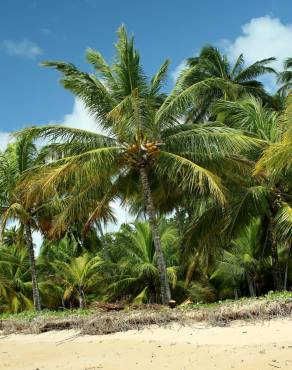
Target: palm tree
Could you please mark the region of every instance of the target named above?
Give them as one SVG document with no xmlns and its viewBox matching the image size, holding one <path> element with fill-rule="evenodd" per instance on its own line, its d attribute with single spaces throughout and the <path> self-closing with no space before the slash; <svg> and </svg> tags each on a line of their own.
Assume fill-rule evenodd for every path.
<svg viewBox="0 0 292 370">
<path fill-rule="evenodd" d="M 178 99 L 185 103 L 188 101 L 192 102 L 192 106 L 188 116 L 187 120 L 195 121 L 205 115 L 209 109 L 211 104 L 219 99 L 230 100 L 236 100 L 244 95 L 249 94 L 260 98 L 266 101 L 270 101 L 270 98 L 266 92 L 262 83 L 257 79 L 265 74 L 270 73 L 276 73 L 274 69 L 267 65 L 276 59 L 274 58 L 264 59 L 256 62 L 246 67 L 242 53 L 232 66 L 226 55 L 221 54 L 220 50 L 212 46 L 208 45 L 202 48 L 198 57 L 187 58 L 186 67 L 181 73 L 178 79 L 177 88 L 174 92 Z"/>
<path fill-rule="evenodd" d="M 269 177 L 271 177 L 276 181 L 282 174 L 289 176 L 291 172 L 292 164 L 292 118 L 292 94 L 289 94 L 286 100 L 286 105 L 285 110 L 279 118 L 278 124 L 277 128 L 279 133 L 278 138 L 274 142 L 270 142 L 256 166 L 256 172 L 266 171 Z"/>
<path fill-rule="evenodd" d="M 238 238 L 233 240 L 229 249 L 225 249 L 216 269 L 212 276 L 213 279 L 220 277 L 221 283 L 230 284 L 236 291 L 240 284 L 241 280 L 245 278 L 249 290 L 250 296 L 254 297 L 257 294 L 256 289 L 257 281 L 259 276 L 260 268 L 264 265 L 268 265 L 269 263 L 267 258 L 263 255 L 261 243 L 262 239 L 261 234 L 261 227 L 259 219 L 253 219 L 250 225 L 244 229 Z M 235 292 L 235 296 L 237 296 L 239 292 Z"/>
<path fill-rule="evenodd" d="M 18 312 L 22 310 L 28 310 L 33 307 L 33 303 L 31 299 L 30 267 L 27 248 L 13 245 L 8 247 L 1 246 L 0 249 L 0 309 L 10 312 Z"/>
<path fill-rule="evenodd" d="M 63 297 L 64 301 L 71 300 L 76 297 L 79 302 L 79 306 L 82 310 L 86 305 L 86 293 L 99 285 L 101 283 L 97 278 L 97 268 L 100 263 L 100 256 L 93 257 L 88 253 L 84 253 L 82 256 L 70 258 L 68 262 L 54 260 L 51 264 L 55 273 L 54 279 L 51 283 L 60 285 L 64 288 Z"/>
<path fill-rule="evenodd" d="M 33 214 L 33 207 L 27 208 L 23 201 L 20 192 L 17 188 L 19 181 L 26 171 L 36 165 L 37 149 L 30 139 L 26 137 L 21 137 L 14 143 L 9 145 L 5 152 L 0 157 L 0 190 L 1 210 L 0 219 L 3 231 L 8 220 L 13 219 L 18 221 L 22 230 L 29 255 L 32 283 L 34 306 L 36 310 L 40 310 L 41 308 L 40 298 L 37 281 L 34 250 L 32 235 L 32 227 L 36 226 Z"/>
<path fill-rule="evenodd" d="M 104 271 L 110 268 L 113 272 L 109 276 L 110 283 L 106 291 L 111 297 L 116 297 L 124 295 L 122 294 L 130 295 L 135 303 L 155 302 L 160 293 L 157 290 L 159 279 L 159 272 L 156 261 L 157 258 L 150 225 L 148 222 L 137 222 L 131 225 L 122 225 L 118 233 L 114 234 L 114 240 L 110 249 L 110 260 L 105 262 L 103 267 Z M 178 257 L 177 248 L 179 239 L 178 232 L 175 227 L 164 220 L 160 220 L 158 227 L 160 232 L 161 246 L 165 257 L 168 279 L 174 289 L 177 279 L 177 269 Z"/>
<path fill-rule="evenodd" d="M 13 226 L 9 229 L 4 230 L 2 234 L 3 234 L 2 243 L 5 246 L 9 246 L 16 245 L 14 246 L 22 245 L 23 243 L 23 237 L 22 228 L 20 227 Z"/>
<path fill-rule="evenodd" d="M 56 190 L 65 196 L 69 194 L 70 198 L 64 207 L 65 219 L 71 211 L 78 217 L 78 210 L 84 208 L 84 202 L 94 205 L 86 223 L 85 229 L 107 212 L 109 202 L 122 194 L 121 188 L 129 177 L 133 183 L 140 180 L 155 247 L 157 263 L 160 276 L 161 302 L 166 305 L 171 297 L 166 266 L 158 230 L 155 205 L 152 194 L 151 184 L 155 178 L 171 186 L 178 186 L 182 189 L 192 189 L 203 193 L 209 192 L 221 203 L 225 202 L 224 188 L 219 177 L 207 167 L 215 160 L 223 166 L 225 162 L 233 162 L 240 151 L 250 149 L 254 144 L 254 140 L 243 135 L 240 131 L 217 124 L 184 125 L 177 119 L 184 113 L 184 107 L 174 101 L 169 103 L 175 107 L 175 114 L 169 111 L 169 105 L 165 106 L 165 94 L 160 93 L 169 63 L 165 61 L 149 83 L 142 69 L 139 54 L 134 48 L 133 38 L 128 38 L 124 26 L 118 32 L 117 54 L 112 65 L 108 65 L 100 53 L 89 49 L 87 53 L 87 59 L 95 70 L 96 74 L 89 74 L 78 70 L 73 64 L 62 62 L 45 62 L 43 65 L 55 68 L 61 72 L 63 86 L 82 99 L 102 130 L 102 134 L 61 126 L 34 127 L 26 130 L 22 133 L 31 137 L 41 137 L 50 141 L 52 145 L 46 148 L 61 152 L 62 157 L 34 170 L 33 181 L 24 185 L 33 193 L 36 188 L 48 196 L 53 196 Z M 97 188 L 103 196 L 94 196 Z"/>
<path fill-rule="evenodd" d="M 278 73 L 278 81 L 277 81 L 281 86 L 278 91 L 280 95 L 282 95 L 287 96 L 289 93 L 291 89 L 292 85 L 292 58 L 287 58 L 284 62 L 284 71 Z"/>
<path fill-rule="evenodd" d="M 274 142 L 278 140 L 279 136 L 279 130 L 278 123 L 279 113 L 271 108 L 264 106 L 263 102 L 258 98 L 247 95 L 246 97 L 233 101 L 218 100 L 213 107 L 213 112 L 221 117 L 225 124 L 231 127 L 247 131 L 256 136 L 260 139 L 269 142 Z"/>
<path fill-rule="evenodd" d="M 282 288 L 277 243 L 280 239 L 278 230 L 281 226 L 280 222 L 283 218 L 283 213 L 285 213 L 287 222 L 289 219 L 289 214 L 287 206 L 291 203 L 291 197 L 289 196 L 291 185 L 291 170 L 289 173 L 289 166 L 291 169 L 291 152 L 292 146 L 289 140 L 289 127 L 287 131 L 289 116 L 289 105 L 286 112 L 281 115 L 273 110 L 263 106 L 262 102 L 258 99 L 251 97 L 234 102 L 226 101 L 221 101 L 215 104 L 214 111 L 217 113 L 223 113 L 225 124 L 240 128 L 248 131 L 266 142 L 266 148 L 261 157 L 261 152 L 255 153 L 250 160 L 255 164 L 257 177 L 250 183 L 250 189 L 247 193 L 252 194 L 252 197 L 242 197 L 240 203 L 244 212 L 243 217 L 247 220 L 248 212 L 245 211 L 251 208 L 255 209 L 249 215 L 261 217 L 264 220 L 263 224 L 267 233 L 267 242 L 271 250 L 274 281 L 275 289 L 280 290 Z M 289 234 L 292 225 L 286 222 L 284 226 Z M 241 225 L 239 217 L 235 217 L 234 221 Z M 272 166 L 270 161 L 276 164 L 277 170 Z"/>
</svg>

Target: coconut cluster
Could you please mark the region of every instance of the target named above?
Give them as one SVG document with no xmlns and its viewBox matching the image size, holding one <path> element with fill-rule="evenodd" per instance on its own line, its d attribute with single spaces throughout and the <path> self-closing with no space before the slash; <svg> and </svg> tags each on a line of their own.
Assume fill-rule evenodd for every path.
<svg viewBox="0 0 292 370">
<path fill-rule="evenodd" d="M 131 145 L 127 149 L 124 157 L 124 161 L 131 164 L 136 167 L 146 166 L 145 165 L 151 160 L 152 160 L 155 155 L 159 152 L 159 148 L 158 147 L 159 143 L 151 142 L 146 142 L 148 143 L 138 145 L 136 144 Z"/>
</svg>

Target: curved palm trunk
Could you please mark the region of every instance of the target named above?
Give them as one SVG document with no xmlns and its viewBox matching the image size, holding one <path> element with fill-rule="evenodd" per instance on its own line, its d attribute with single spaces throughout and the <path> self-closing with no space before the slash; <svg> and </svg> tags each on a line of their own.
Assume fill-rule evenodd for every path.
<svg viewBox="0 0 292 370">
<path fill-rule="evenodd" d="M 40 311 L 41 309 L 41 305 L 39 291 L 37 281 L 34 250 L 33 245 L 32 235 L 31 230 L 29 225 L 25 225 L 25 239 L 26 243 L 29 253 L 30 266 L 31 270 L 32 282 L 32 289 L 33 295 L 34 307 L 36 311 Z"/>
<path fill-rule="evenodd" d="M 160 237 L 158 230 L 157 220 L 156 219 L 155 210 L 152 198 L 151 191 L 149 184 L 147 172 L 146 172 L 145 168 L 140 168 L 140 175 L 146 203 L 146 206 L 153 238 L 157 260 L 157 265 L 159 272 L 160 278 L 160 282 L 161 296 L 162 304 L 168 304 L 171 299 L 171 294 L 167 274 L 166 264 L 161 246 Z"/>
<path fill-rule="evenodd" d="M 201 252 L 200 248 L 196 253 L 194 257 L 193 256 L 193 260 L 189 266 L 187 270 L 184 283 L 184 287 L 187 288 L 188 288 L 189 285 L 195 271 L 198 265 L 199 259 Z"/>
</svg>

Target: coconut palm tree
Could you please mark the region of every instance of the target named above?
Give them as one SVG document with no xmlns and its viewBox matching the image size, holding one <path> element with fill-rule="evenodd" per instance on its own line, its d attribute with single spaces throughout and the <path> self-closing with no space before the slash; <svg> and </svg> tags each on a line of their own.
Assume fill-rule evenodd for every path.
<svg viewBox="0 0 292 370">
<path fill-rule="evenodd" d="M 2 207 L 1 221 L 2 229 L 4 230 L 6 224 L 9 219 L 15 219 L 20 222 L 21 228 L 25 238 L 29 253 L 33 286 L 33 292 L 35 308 L 39 310 L 40 308 L 40 301 L 36 278 L 35 263 L 31 228 L 34 223 L 34 221 L 30 214 L 21 202 L 17 187 L 18 182 L 23 174 L 28 168 L 32 167 L 36 159 L 37 153 L 36 149 L 32 142 L 26 138 L 23 137 L 18 139 L 16 143 L 10 145 L 1 156 L 0 167 L 0 177 L 1 209 Z"/>
<path fill-rule="evenodd" d="M 292 108 L 292 94 L 289 94 L 286 100 L 286 105 L 285 110 L 279 118 L 277 129 L 279 134 L 277 140 L 270 142 L 269 145 L 264 152 L 256 167 L 257 172 L 265 170 L 270 178 L 271 176 L 275 181 L 283 174 L 289 177 L 292 167 Z"/>
<path fill-rule="evenodd" d="M 252 148 L 255 142 L 252 138 L 243 135 L 240 131 L 217 124 L 183 125 L 178 118 L 184 113 L 184 106 L 166 100 L 173 108 L 175 104 L 175 112 L 165 112 L 165 94 L 160 92 L 169 64 L 167 60 L 149 82 L 141 67 L 139 54 L 134 47 L 133 38 L 128 38 L 124 26 L 118 32 L 117 52 L 113 64 L 109 65 L 99 52 L 89 49 L 87 53 L 87 59 L 95 71 L 94 75 L 79 71 L 73 64 L 62 62 L 46 62 L 42 65 L 55 68 L 62 73 L 62 82 L 64 86 L 85 102 L 87 108 L 96 120 L 99 133 L 61 126 L 34 127 L 24 130 L 24 134 L 34 138 L 41 137 L 49 141 L 48 150 L 60 151 L 61 158 L 34 169 L 33 182 L 25 183 L 26 189 L 35 194 L 36 187 L 48 196 L 52 196 L 56 190 L 64 196 L 70 195 L 64 211 L 66 218 L 71 211 L 78 216 L 77 210 L 84 208 L 84 202 L 91 203 L 94 207 L 86 222 L 85 229 L 92 223 L 100 218 L 110 201 L 122 195 L 121 187 L 124 187 L 127 179 L 140 184 L 144 198 L 155 247 L 157 265 L 160 276 L 161 300 L 163 304 L 167 304 L 171 297 L 165 261 L 162 250 L 151 186 L 152 179 L 159 179 L 169 186 L 178 186 L 182 189 L 191 189 L 203 193 L 209 193 L 221 203 L 225 201 L 224 188 L 218 175 L 209 169 L 210 164 L 215 160 L 223 166 L 225 162 L 233 163 L 238 153 Z M 94 195 L 97 189 L 102 189 L 103 196 Z"/>
<path fill-rule="evenodd" d="M 187 59 L 186 66 L 182 71 L 178 78 L 177 87 L 173 92 L 186 108 L 191 108 L 187 120 L 195 121 L 205 115 L 209 109 L 211 104 L 219 99 L 230 100 L 235 100 L 247 94 L 259 97 L 265 101 L 271 100 L 266 92 L 262 83 L 257 79 L 268 73 L 276 73 L 274 69 L 267 65 L 275 60 L 275 58 L 264 59 L 247 66 L 245 64 L 243 54 L 239 55 L 233 66 L 227 56 L 223 54 L 216 48 L 210 45 L 207 45 L 202 48 L 198 57 L 192 57 Z"/>
<path fill-rule="evenodd" d="M 292 148 L 291 142 L 289 142 L 289 127 L 287 119 L 289 120 L 289 105 L 284 115 L 263 106 L 261 100 L 251 97 L 234 102 L 226 101 L 221 101 L 215 104 L 214 111 L 217 113 L 223 113 L 225 124 L 240 128 L 246 130 L 255 135 L 259 138 L 266 141 L 266 148 L 261 157 L 261 152 L 255 153 L 251 159 L 255 164 L 257 177 L 250 183 L 250 189 L 247 194 L 253 194 L 253 197 L 242 197 L 240 202 L 243 206 L 244 213 L 243 216 L 247 220 L 247 216 L 257 216 L 264 219 L 263 224 L 267 233 L 267 242 L 271 250 L 274 280 L 275 289 L 279 290 L 282 289 L 280 268 L 278 258 L 278 254 L 277 241 L 282 240 L 281 233 L 285 229 L 288 234 L 291 232 L 292 225 L 288 210 L 291 203 L 290 189 L 291 179 L 291 157 L 290 153 Z M 272 166 L 269 166 L 272 157 L 278 168 L 276 172 Z M 235 217 L 234 221 L 241 225 L 239 217 Z M 249 214 L 245 211 L 251 208 L 255 210 Z M 271 173 L 267 172 L 270 167 Z M 283 223 L 284 218 L 286 222 Z"/>
<path fill-rule="evenodd" d="M 105 261 L 103 268 L 106 271 L 109 267 L 113 272 L 109 277 L 110 282 L 106 292 L 109 297 L 114 298 L 127 295 L 136 303 L 156 302 L 160 292 L 157 289 L 159 281 L 159 272 L 156 261 L 157 257 L 150 224 L 147 222 L 138 221 L 130 225 L 122 225 L 118 233 L 115 234 L 110 250 L 110 258 L 109 262 Z M 160 220 L 158 225 L 163 253 L 164 253 L 167 270 L 168 279 L 174 289 L 177 280 L 178 248 L 179 238 L 177 229 L 172 225 L 168 223 L 164 220 Z"/>
<path fill-rule="evenodd" d="M 284 71 L 278 73 L 278 84 L 281 85 L 281 86 L 278 91 L 280 95 L 287 96 L 291 90 L 292 84 L 292 58 L 287 58 L 284 62 Z"/>
<path fill-rule="evenodd" d="M 27 170 L 36 165 L 37 149 L 30 139 L 23 136 L 14 143 L 9 145 L 5 152 L 0 157 L 0 188 L 1 210 L 0 219 L 3 231 L 8 220 L 15 220 L 19 223 L 24 236 L 25 243 L 27 247 L 29 255 L 32 283 L 34 306 L 37 311 L 41 309 L 40 297 L 38 288 L 36 271 L 34 249 L 32 235 L 32 228 L 37 226 L 33 215 L 33 207 L 27 208 L 17 187 L 20 180 Z"/>
</svg>

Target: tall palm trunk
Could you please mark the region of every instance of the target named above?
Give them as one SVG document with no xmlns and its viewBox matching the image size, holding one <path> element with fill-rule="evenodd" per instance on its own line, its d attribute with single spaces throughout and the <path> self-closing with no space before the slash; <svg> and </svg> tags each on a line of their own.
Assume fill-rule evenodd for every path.
<svg viewBox="0 0 292 370">
<path fill-rule="evenodd" d="M 278 255 L 278 250 L 277 241 L 275 236 L 273 224 L 273 220 L 271 218 L 269 221 L 269 226 L 268 235 L 271 253 L 272 261 L 272 272 L 274 285 L 274 289 L 277 291 L 281 291 L 282 290 L 281 277 L 281 273 Z"/>
<path fill-rule="evenodd" d="M 290 257 L 292 249 L 292 243 L 290 243 L 288 250 L 287 256 L 285 269 L 284 282 L 283 289 L 286 290 L 287 290 L 288 274 L 290 259 Z"/>
<path fill-rule="evenodd" d="M 36 311 L 40 311 L 41 309 L 41 305 L 39 292 L 36 273 L 35 258 L 33 244 L 32 235 L 30 226 L 26 224 L 24 228 L 25 228 L 25 239 L 29 254 L 30 266 L 31 270 L 32 282 L 32 289 L 33 295 L 34 307 Z"/>
<path fill-rule="evenodd" d="M 195 271 L 198 265 L 201 250 L 199 248 L 196 253 L 194 257 L 193 256 L 193 260 L 191 263 L 188 267 L 186 274 L 185 280 L 184 283 L 184 287 L 187 288 L 188 288 L 189 285 Z"/>
<path fill-rule="evenodd" d="M 167 304 L 171 299 L 171 294 L 168 279 L 166 265 L 163 253 L 161 246 L 160 236 L 158 230 L 157 220 L 150 187 L 147 173 L 144 167 L 140 169 L 140 175 L 146 203 L 146 207 L 153 238 L 157 260 L 157 266 L 159 271 L 160 279 L 161 298 L 162 304 Z"/>
<path fill-rule="evenodd" d="M 3 228 L 2 223 L 0 218 L 0 245 L 3 241 Z"/>
</svg>

